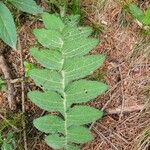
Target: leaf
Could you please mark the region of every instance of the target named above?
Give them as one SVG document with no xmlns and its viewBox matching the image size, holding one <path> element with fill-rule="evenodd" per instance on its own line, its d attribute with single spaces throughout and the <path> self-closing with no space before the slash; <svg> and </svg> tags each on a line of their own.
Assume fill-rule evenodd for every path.
<svg viewBox="0 0 150 150">
<path fill-rule="evenodd" d="M 38 48 L 32 48 L 31 47 L 30 52 L 35 59 L 41 64 L 42 64 L 42 66 L 48 69 L 60 70 L 62 67 L 62 62 L 61 53 L 57 51 L 47 50 L 46 49 L 38 50 Z"/>
<path fill-rule="evenodd" d="M 51 147 L 55 149 L 60 149 L 64 147 L 64 142 L 65 144 L 64 138 L 57 135 L 50 135 L 46 137 L 45 140 L 47 144 Z"/>
<path fill-rule="evenodd" d="M 59 95 L 55 92 L 50 92 L 52 91 L 47 92 L 31 91 L 28 94 L 28 96 L 32 102 L 36 104 L 36 105 L 42 109 L 53 112 L 60 111 L 58 112 L 63 112 L 63 101 L 60 95 Z"/>
<path fill-rule="evenodd" d="M 134 4 L 130 4 L 129 7 L 131 13 L 135 18 L 136 19 L 140 21 L 141 23 L 143 19 L 144 18 L 144 14 L 140 8 L 138 7 L 136 7 L 138 6 Z"/>
<path fill-rule="evenodd" d="M 31 71 L 30 69 L 29 75 L 34 81 L 37 85 L 46 90 L 59 91 L 59 92 L 62 91 L 62 83 L 61 76 L 58 72 L 45 69 L 32 69 Z"/>
<path fill-rule="evenodd" d="M 89 129 L 88 129 L 84 127 L 78 126 L 80 127 L 72 127 L 68 129 L 68 140 L 71 142 L 81 144 L 91 141 L 93 138 L 92 134 L 90 133 Z"/>
<path fill-rule="evenodd" d="M 48 29 L 62 31 L 65 25 L 64 24 L 60 18 L 61 17 L 55 16 L 57 15 L 46 13 L 47 12 L 43 13 L 42 18 L 43 21 L 46 28 Z"/>
<path fill-rule="evenodd" d="M 7 44 L 14 49 L 16 49 L 17 37 L 16 29 L 13 17 L 11 13 L 7 7 L 1 2 L 0 3 L 0 38 Z"/>
<path fill-rule="evenodd" d="M 36 14 L 44 12 L 43 11 L 43 9 L 37 5 L 35 1 L 33 0 L 7 0 L 15 6 L 15 7 L 24 12 L 25 12 L 32 14 Z"/>
<path fill-rule="evenodd" d="M 64 42 L 63 41 L 60 33 L 56 31 L 52 30 L 40 29 L 35 29 L 34 32 L 35 37 L 37 38 L 38 42 L 42 44 L 42 46 L 46 47 L 47 48 L 53 49 L 58 48 L 62 48 Z"/>
<path fill-rule="evenodd" d="M 77 26 L 78 22 L 79 24 L 80 19 L 80 15 L 69 15 L 71 16 L 67 16 L 64 21 L 67 25 L 68 26 L 73 27 Z"/>
<path fill-rule="evenodd" d="M 94 81 L 82 80 L 78 80 L 80 81 L 76 81 L 69 85 L 66 89 L 67 100 L 68 100 L 67 102 L 68 106 L 69 106 L 74 103 L 80 103 L 87 102 L 95 98 L 99 95 L 105 92 L 108 88 L 109 87 L 105 84 L 100 82 Z"/>
<path fill-rule="evenodd" d="M 31 77 L 37 85 L 41 87 L 43 91 L 41 92 L 29 92 L 28 96 L 31 100 L 33 102 L 43 109 L 52 112 L 58 112 L 54 116 L 54 118 L 50 115 L 37 119 L 35 119 L 34 124 L 38 129 L 46 133 L 49 133 L 45 140 L 48 145 L 54 149 L 80 150 L 76 144 L 82 144 L 87 142 L 93 139 L 91 132 L 83 126 L 93 122 L 102 117 L 103 112 L 97 109 L 87 106 L 82 106 L 78 104 L 82 103 L 87 102 L 94 99 L 99 95 L 106 91 L 108 87 L 104 83 L 93 81 L 83 80 L 83 78 L 93 73 L 103 63 L 105 58 L 104 55 L 92 55 L 88 54 L 99 42 L 99 40 L 89 37 L 93 30 L 89 27 L 78 27 L 76 22 L 74 19 L 74 23 L 69 20 L 65 22 L 61 21 L 59 17 L 46 13 L 43 16 L 43 21 L 47 29 L 37 29 L 33 31 L 39 43 L 41 43 L 43 47 L 42 49 L 35 48 L 31 49 L 31 53 L 35 58 L 45 69 L 32 69 L 29 73 Z"/>
<path fill-rule="evenodd" d="M 6 142 L 4 141 L 2 145 L 1 150 L 13 150 L 12 146 Z"/>
<path fill-rule="evenodd" d="M 68 146 L 68 150 L 80 150 L 80 148 L 76 146 Z"/>
<path fill-rule="evenodd" d="M 103 113 L 104 112 L 100 111 L 97 109 L 87 106 L 76 106 L 70 109 L 69 110 L 67 113 L 67 122 L 68 126 L 74 125 L 74 126 L 78 125 L 82 125 L 87 124 L 93 122 L 94 122 L 98 119 L 102 117 Z"/>
<path fill-rule="evenodd" d="M 150 7 L 148 7 L 145 13 L 145 18 L 144 16 L 143 23 L 146 25 L 150 25 Z"/>
<path fill-rule="evenodd" d="M 63 34 L 64 38 L 64 40 L 70 39 L 71 41 L 71 39 L 74 40 L 80 39 L 90 36 L 92 33 L 92 28 L 90 27 L 77 27 L 73 28 L 69 26 L 65 27 L 62 34 Z"/>
<path fill-rule="evenodd" d="M 74 80 L 82 78 L 87 76 L 88 75 L 92 74 L 95 70 L 99 68 L 100 65 L 102 65 L 105 59 L 105 56 L 103 55 L 90 55 L 88 56 L 80 57 L 76 57 L 69 59 L 66 60 L 63 68 L 65 72 L 65 77 L 68 82 Z"/>
<path fill-rule="evenodd" d="M 64 133 L 64 122 L 60 117 L 52 115 L 48 115 L 35 119 L 33 123 L 36 128 L 41 131 L 47 133 L 55 133 L 57 132 Z"/>
<path fill-rule="evenodd" d="M 63 45 L 64 53 L 65 57 L 67 58 L 71 57 L 82 56 L 88 53 L 89 53 L 89 51 L 95 47 L 99 42 L 99 40 L 92 38 L 84 38 L 81 40 L 82 39 L 78 39 L 74 41 L 71 40 L 73 39 L 69 39 L 65 41 L 64 42 L 64 47 Z"/>
</svg>

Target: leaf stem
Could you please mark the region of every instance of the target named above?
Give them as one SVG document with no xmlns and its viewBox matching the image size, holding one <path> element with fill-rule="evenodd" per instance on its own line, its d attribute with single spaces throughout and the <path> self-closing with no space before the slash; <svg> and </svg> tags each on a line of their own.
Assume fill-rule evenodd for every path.
<svg viewBox="0 0 150 150">
<path fill-rule="evenodd" d="M 61 72 L 62 78 L 62 87 L 63 93 L 62 91 L 63 98 L 64 112 L 64 117 L 65 123 L 64 123 L 65 137 L 65 150 L 69 149 L 68 148 L 67 132 L 67 112 L 66 114 L 67 108 L 67 102 L 65 90 L 65 72 L 63 71 L 64 59 L 64 54 L 62 51 L 62 68 Z"/>
</svg>

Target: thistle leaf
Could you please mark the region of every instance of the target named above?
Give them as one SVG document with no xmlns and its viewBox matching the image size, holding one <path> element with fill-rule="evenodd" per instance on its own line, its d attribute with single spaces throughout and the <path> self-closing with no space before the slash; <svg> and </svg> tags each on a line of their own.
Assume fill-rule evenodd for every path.
<svg viewBox="0 0 150 150">
<path fill-rule="evenodd" d="M 60 70 L 62 66 L 61 67 L 62 62 L 61 53 L 59 51 L 55 51 L 46 49 L 38 50 L 38 48 L 32 48 L 31 47 L 30 52 L 32 55 L 38 62 L 39 63 L 44 67 L 48 69 L 59 70 Z"/>
<path fill-rule="evenodd" d="M 60 95 L 55 92 L 50 91 L 48 92 L 31 91 L 30 91 L 28 94 L 28 96 L 32 102 L 36 104 L 36 105 L 42 109 L 52 112 L 63 112 L 63 101 Z"/>
<path fill-rule="evenodd" d="M 67 113 L 68 118 L 67 116 L 68 127 L 69 126 L 74 125 L 74 126 L 78 125 L 82 125 L 87 124 L 93 122 L 94 122 L 98 119 L 102 117 L 103 113 L 104 112 L 100 111 L 97 109 L 87 106 L 76 106 L 70 109 L 69 110 Z"/>
<path fill-rule="evenodd" d="M 44 24 L 47 29 L 55 30 L 62 31 L 65 25 L 64 24 L 60 18 L 53 14 L 50 14 L 45 12 L 44 14 L 43 12 L 42 19 Z"/>
<path fill-rule="evenodd" d="M 92 140 L 93 138 L 93 137 L 90 131 L 88 131 L 90 130 L 84 127 L 80 126 L 78 127 L 72 127 L 68 129 L 68 140 L 71 142 L 81 144 L 85 143 Z"/>
<path fill-rule="evenodd" d="M 33 123 L 36 128 L 41 131 L 47 133 L 55 133 L 57 132 L 64 133 L 64 122 L 60 117 L 52 115 L 48 115 L 35 119 Z"/>
</svg>

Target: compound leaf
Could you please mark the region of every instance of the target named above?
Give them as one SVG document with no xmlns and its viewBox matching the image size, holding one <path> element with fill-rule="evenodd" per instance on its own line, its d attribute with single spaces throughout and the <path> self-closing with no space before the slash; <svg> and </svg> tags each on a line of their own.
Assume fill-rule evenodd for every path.
<svg viewBox="0 0 150 150">
<path fill-rule="evenodd" d="M 82 125 L 87 124 L 93 122 L 94 122 L 98 119 L 102 117 L 103 113 L 104 112 L 100 111 L 97 109 L 87 106 L 76 106 L 70 109 L 69 110 L 67 113 L 67 117 L 68 115 L 67 120 L 68 126 L 74 125 L 74 126 L 78 125 Z"/>
<path fill-rule="evenodd" d="M 44 12 L 43 11 L 43 9 L 37 5 L 35 1 L 33 0 L 9 0 L 10 2 L 11 3 L 17 8 L 22 11 L 25 12 L 32 14 L 36 14 Z"/>
<path fill-rule="evenodd" d="M 17 37 L 16 29 L 14 21 L 10 11 L 9 10 L 6 6 L 6 5 L 1 2 L 0 3 L 0 38 L 7 44 L 14 49 L 16 49 Z"/>
<path fill-rule="evenodd" d="M 33 123 L 36 128 L 41 131 L 47 133 L 58 133 L 56 132 L 64 133 L 64 122 L 60 117 L 52 115 L 48 115 L 35 119 Z"/>
</svg>

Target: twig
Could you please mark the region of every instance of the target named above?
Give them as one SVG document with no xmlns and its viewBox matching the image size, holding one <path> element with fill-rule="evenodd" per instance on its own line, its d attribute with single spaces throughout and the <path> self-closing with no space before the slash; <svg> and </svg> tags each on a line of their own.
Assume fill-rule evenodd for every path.
<svg viewBox="0 0 150 150">
<path fill-rule="evenodd" d="M 122 81 L 121 83 L 121 87 L 122 101 L 121 109 L 119 119 L 120 121 L 121 119 L 122 118 L 125 104 L 124 88 L 123 83 Z M 122 74 L 121 71 L 121 67 L 119 65 L 119 70 L 121 81 L 123 80 Z"/>
<path fill-rule="evenodd" d="M 123 112 L 122 109 L 122 108 L 111 109 L 107 109 L 106 111 L 106 115 L 120 114 L 121 112 L 122 111 L 122 113 L 129 113 L 143 110 L 144 109 L 144 105 L 140 105 L 138 106 L 134 106 L 124 107 Z"/>
<path fill-rule="evenodd" d="M 16 106 L 15 104 L 14 91 L 14 87 L 10 82 L 9 80 L 11 79 L 10 71 L 6 63 L 4 56 L 1 54 L 0 57 L 0 68 L 2 71 L 6 80 L 8 90 L 7 88 L 7 95 L 9 107 L 11 110 L 14 110 Z"/>
<path fill-rule="evenodd" d="M 21 93 L 22 105 L 22 113 L 25 114 L 25 89 L 24 74 L 24 68 L 23 61 L 22 50 L 20 42 L 20 40 L 18 37 L 18 49 L 20 53 L 20 57 L 21 61 L 20 59 L 21 63 L 22 75 L 21 82 L 22 80 L 21 84 L 21 88 L 22 94 Z M 26 124 L 24 119 L 22 119 L 23 134 L 24 145 L 24 149 L 27 150 L 28 150 L 27 143 L 26 127 Z"/>
<path fill-rule="evenodd" d="M 116 150 L 118 150 L 118 148 L 106 137 L 94 127 L 93 126 L 93 130 L 97 133 L 98 133 L 98 134 L 102 139 L 103 140 L 104 140 L 109 144 Z"/>
</svg>

